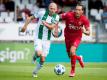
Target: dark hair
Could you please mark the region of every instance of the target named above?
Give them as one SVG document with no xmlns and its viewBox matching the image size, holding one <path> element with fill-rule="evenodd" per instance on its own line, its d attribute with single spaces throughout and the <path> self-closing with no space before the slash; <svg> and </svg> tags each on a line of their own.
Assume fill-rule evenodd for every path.
<svg viewBox="0 0 107 80">
<path fill-rule="evenodd" d="M 81 3 L 79 3 L 75 6 L 81 6 L 83 11 L 84 10 L 85 10 L 84 4 L 83 6 Z"/>
</svg>

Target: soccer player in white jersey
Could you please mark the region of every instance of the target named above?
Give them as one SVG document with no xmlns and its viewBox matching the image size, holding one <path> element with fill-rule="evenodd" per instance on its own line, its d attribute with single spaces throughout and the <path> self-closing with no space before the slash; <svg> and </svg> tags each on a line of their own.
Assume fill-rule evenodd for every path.
<svg viewBox="0 0 107 80">
<path fill-rule="evenodd" d="M 36 60 L 36 58 L 40 57 L 40 61 L 35 68 L 33 72 L 33 77 L 37 77 L 37 74 L 38 72 L 41 68 L 42 67 L 46 57 L 48 55 L 50 47 L 51 39 L 52 33 L 51 35 L 52 29 L 56 27 L 59 21 L 59 17 L 56 13 L 57 9 L 57 5 L 54 3 L 50 3 L 50 6 L 49 4 L 48 10 L 44 11 L 36 12 L 36 14 L 33 14 L 35 15 L 29 17 L 26 21 L 24 25 L 21 30 L 23 32 L 25 32 L 26 29 L 28 24 L 29 24 L 31 20 L 35 18 L 39 18 L 39 20 L 37 26 L 35 30 L 35 36 L 34 41 L 35 55 L 37 56 L 34 56 L 34 60 Z M 57 37 L 57 34 L 56 35 Z"/>
</svg>

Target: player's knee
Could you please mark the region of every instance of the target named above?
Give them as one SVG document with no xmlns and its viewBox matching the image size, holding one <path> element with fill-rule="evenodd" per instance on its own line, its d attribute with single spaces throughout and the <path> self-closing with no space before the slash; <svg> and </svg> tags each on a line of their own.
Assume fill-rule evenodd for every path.
<svg viewBox="0 0 107 80">
<path fill-rule="evenodd" d="M 43 63 L 45 62 L 45 57 L 42 57 L 40 61 Z"/>
<path fill-rule="evenodd" d="M 46 62 L 44 61 L 46 60 L 41 60 L 42 63 Z"/>
<path fill-rule="evenodd" d="M 70 49 L 72 50 L 70 51 L 71 55 L 75 55 L 75 50 L 74 49 Z"/>
<path fill-rule="evenodd" d="M 36 57 L 40 57 L 41 55 L 41 53 L 40 52 L 36 52 L 34 53 L 38 56 Z"/>
<path fill-rule="evenodd" d="M 40 57 L 42 55 L 38 54 L 37 53 L 37 57 Z"/>
</svg>

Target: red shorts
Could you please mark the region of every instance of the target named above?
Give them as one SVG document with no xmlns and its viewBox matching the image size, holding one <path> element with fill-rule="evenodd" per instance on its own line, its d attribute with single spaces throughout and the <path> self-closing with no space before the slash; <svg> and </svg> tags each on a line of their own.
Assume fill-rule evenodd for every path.
<svg viewBox="0 0 107 80">
<path fill-rule="evenodd" d="M 65 41 L 67 53 L 68 52 L 69 54 L 71 46 L 75 46 L 77 48 L 79 45 L 81 41 L 81 39 L 79 38 L 71 38 L 73 37 L 66 38 L 65 36 Z"/>
</svg>

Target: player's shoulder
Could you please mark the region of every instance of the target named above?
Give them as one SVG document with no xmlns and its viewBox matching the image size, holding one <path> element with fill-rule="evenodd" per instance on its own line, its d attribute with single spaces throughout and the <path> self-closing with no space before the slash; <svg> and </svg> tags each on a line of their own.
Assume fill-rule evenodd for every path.
<svg viewBox="0 0 107 80">
<path fill-rule="evenodd" d="M 72 11 L 68 11 L 64 13 L 66 16 L 70 16 L 74 14 L 74 12 Z"/>
<path fill-rule="evenodd" d="M 82 19 L 85 20 L 89 20 L 87 16 L 86 15 L 82 15 Z"/>
<path fill-rule="evenodd" d="M 56 13 L 56 18 L 59 18 L 59 14 Z"/>
<path fill-rule="evenodd" d="M 55 20 L 57 20 L 59 21 L 60 17 L 59 14 L 55 13 L 55 17 L 56 15 Z"/>
</svg>

